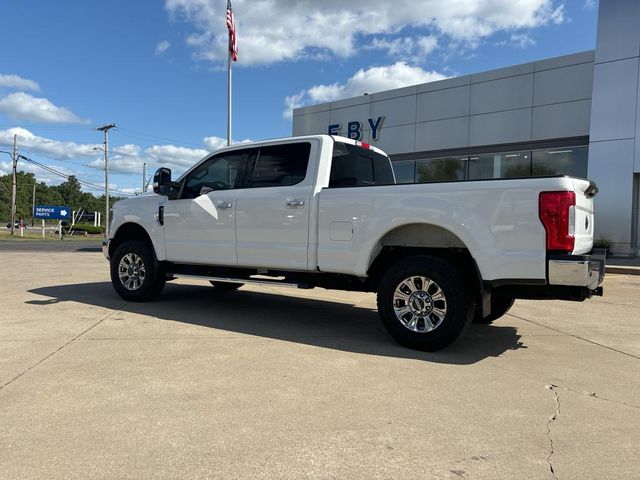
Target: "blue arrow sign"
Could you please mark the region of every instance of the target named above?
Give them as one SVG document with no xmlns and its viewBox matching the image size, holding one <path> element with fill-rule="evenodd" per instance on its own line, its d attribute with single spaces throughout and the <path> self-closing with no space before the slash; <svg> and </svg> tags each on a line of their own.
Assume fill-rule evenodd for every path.
<svg viewBox="0 0 640 480">
<path fill-rule="evenodd" d="M 34 206 L 34 217 L 44 219 L 67 219 L 71 218 L 72 211 L 69 207 L 61 206 L 44 206 Z"/>
</svg>

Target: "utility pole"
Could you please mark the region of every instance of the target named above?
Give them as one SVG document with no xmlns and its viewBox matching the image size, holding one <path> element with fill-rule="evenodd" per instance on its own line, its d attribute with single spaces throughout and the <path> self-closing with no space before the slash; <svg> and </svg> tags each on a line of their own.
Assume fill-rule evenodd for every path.
<svg viewBox="0 0 640 480">
<path fill-rule="evenodd" d="M 12 181 L 12 193 L 11 216 L 11 235 L 14 236 L 14 231 L 16 216 L 16 184 L 17 180 L 16 173 L 18 156 L 17 153 L 17 134 L 14 134 L 13 149 L 12 174 L 13 172 Z"/>
<path fill-rule="evenodd" d="M 143 195 L 146 191 L 146 163 L 147 162 L 143 163 L 143 176 L 142 191 Z"/>
<path fill-rule="evenodd" d="M 109 124 L 98 128 L 95 130 L 104 132 L 104 158 L 105 180 L 105 198 L 106 202 L 105 219 L 105 235 L 108 239 L 109 235 L 109 223 L 110 219 L 109 208 L 109 194 L 108 171 L 108 131 L 116 126 L 115 124 Z"/>
<path fill-rule="evenodd" d="M 32 225 L 30 226 L 34 227 L 35 221 L 35 202 L 36 188 L 36 184 L 34 179 L 33 191 L 32 202 Z"/>
</svg>

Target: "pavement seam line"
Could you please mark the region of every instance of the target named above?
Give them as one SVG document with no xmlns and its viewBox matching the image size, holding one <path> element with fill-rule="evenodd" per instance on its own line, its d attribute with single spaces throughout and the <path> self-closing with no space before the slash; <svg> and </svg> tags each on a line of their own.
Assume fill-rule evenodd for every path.
<svg viewBox="0 0 640 480">
<path fill-rule="evenodd" d="M 512 316 L 523 321 L 534 324 L 553 331 L 560 333 L 591 344 L 625 355 L 635 359 L 640 360 L 640 356 L 635 355 L 591 340 L 585 338 L 577 335 L 554 328 L 532 320 L 528 319 L 509 313 L 508 315 Z"/>
<path fill-rule="evenodd" d="M 36 363 L 25 370 L 4 384 L 0 386 L 0 391 L 20 378 L 65 348 L 90 331 L 109 318 L 113 315 L 121 311 L 129 302 L 125 302 L 116 309 L 112 311 L 101 319 L 77 335 L 43 358 Z"/>
<path fill-rule="evenodd" d="M 545 387 L 553 393 L 556 405 L 556 410 L 554 414 L 550 416 L 547 422 L 547 436 L 550 443 L 550 447 L 549 454 L 547 458 L 547 462 L 551 473 L 554 479 L 557 479 L 557 477 L 553 467 L 552 461 L 552 457 L 554 454 L 554 447 L 553 438 L 551 434 L 551 424 L 556 421 L 560 414 L 560 401 L 559 396 L 555 389 L 558 386 L 550 384 Z"/>
</svg>

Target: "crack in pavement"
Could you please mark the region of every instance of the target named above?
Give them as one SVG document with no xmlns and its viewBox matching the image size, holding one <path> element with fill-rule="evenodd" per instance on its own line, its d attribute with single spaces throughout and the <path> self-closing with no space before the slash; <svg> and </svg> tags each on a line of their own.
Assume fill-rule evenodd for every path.
<svg viewBox="0 0 640 480">
<path fill-rule="evenodd" d="M 591 340 L 587 339 L 583 337 L 548 326 L 544 324 L 509 313 L 508 315 L 526 322 L 534 324 L 553 331 L 560 333 L 591 344 L 625 355 L 635 359 L 640 360 L 640 356 L 635 355 Z"/>
<path fill-rule="evenodd" d="M 121 311 L 129 302 L 125 302 L 114 310 L 92 325 L 71 339 L 55 350 L 7 382 L 0 386 L 0 391 L 20 378 L 38 366 L 42 363 L 56 354 L 96 327 L 103 322 L 108 319 L 113 315 Z"/>
<path fill-rule="evenodd" d="M 553 466 L 551 459 L 554 454 L 554 448 L 553 439 L 551 433 L 551 424 L 556 421 L 560 413 L 560 403 L 559 396 L 555 390 L 557 386 L 552 384 L 544 386 L 554 394 L 556 406 L 556 410 L 554 414 L 549 417 L 547 424 L 547 436 L 549 440 L 550 444 L 550 450 L 549 454 L 547 458 L 547 462 L 551 473 L 554 479 L 557 479 Z"/>
</svg>

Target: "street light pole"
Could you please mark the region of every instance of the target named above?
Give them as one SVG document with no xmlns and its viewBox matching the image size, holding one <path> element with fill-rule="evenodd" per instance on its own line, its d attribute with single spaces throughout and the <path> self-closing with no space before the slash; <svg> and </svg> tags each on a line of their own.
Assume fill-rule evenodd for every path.
<svg viewBox="0 0 640 480">
<path fill-rule="evenodd" d="M 143 176 L 142 191 L 143 195 L 146 191 L 146 163 L 147 162 L 143 163 Z"/>
<path fill-rule="evenodd" d="M 108 131 L 116 126 L 115 124 L 109 124 L 98 128 L 95 130 L 104 132 L 104 159 L 105 181 L 105 235 L 108 239 L 109 235 L 109 226 L 110 218 L 109 207 L 109 194 L 108 171 Z"/>
</svg>

